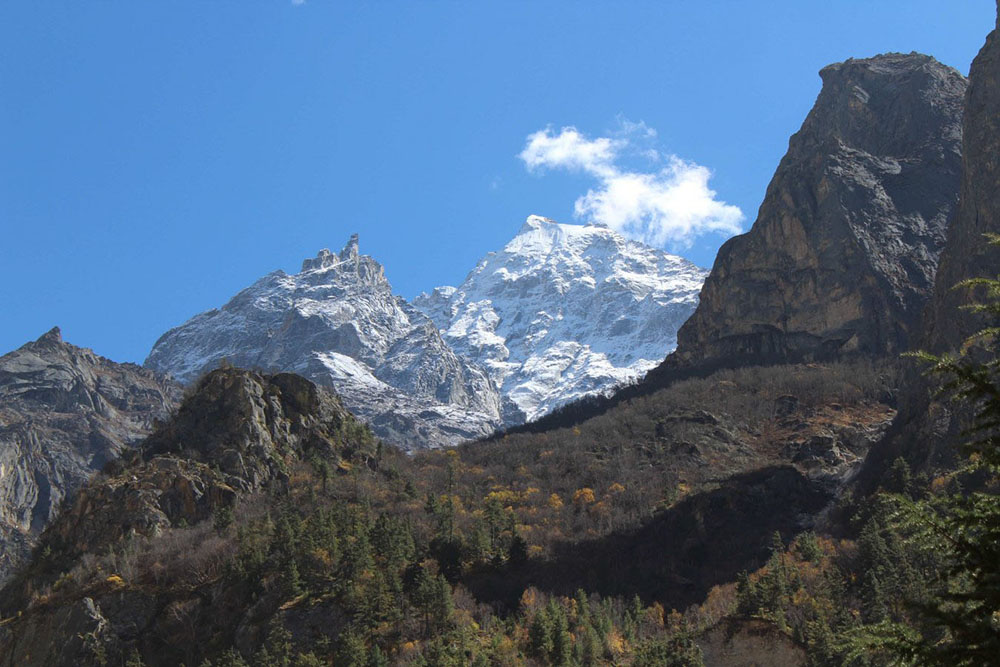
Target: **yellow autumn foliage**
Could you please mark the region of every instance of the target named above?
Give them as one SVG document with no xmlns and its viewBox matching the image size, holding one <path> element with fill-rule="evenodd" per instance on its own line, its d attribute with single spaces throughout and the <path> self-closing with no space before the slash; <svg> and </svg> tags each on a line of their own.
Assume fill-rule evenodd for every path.
<svg viewBox="0 0 1000 667">
<path fill-rule="evenodd" d="M 593 489 L 586 487 L 578 489 L 574 492 L 572 500 L 575 505 L 579 506 L 588 505 L 594 503 L 596 499 Z"/>
</svg>

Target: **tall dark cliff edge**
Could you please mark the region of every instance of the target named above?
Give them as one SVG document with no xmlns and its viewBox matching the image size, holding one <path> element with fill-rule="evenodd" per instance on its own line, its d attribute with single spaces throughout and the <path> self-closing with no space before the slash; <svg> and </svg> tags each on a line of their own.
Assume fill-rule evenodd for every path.
<svg viewBox="0 0 1000 667">
<path fill-rule="evenodd" d="M 1000 271 L 1000 249 L 985 244 L 983 234 L 1000 232 L 1000 27 L 988 35 L 985 44 L 971 65 L 963 130 L 963 156 L 959 206 L 948 231 L 947 244 L 942 254 L 923 343 L 933 351 L 940 352 L 955 348 L 980 326 L 974 316 L 958 307 L 969 299 L 967 294 L 951 288 L 963 279 L 975 277 L 995 277 Z"/>
<path fill-rule="evenodd" d="M 677 352 L 664 363 L 667 369 L 826 359 L 852 354 L 889 355 L 907 349 L 919 327 L 921 313 L 931 293 L 949 219 L 957 201 L 961 168 L 961 124 L 966 81 L 960 73 L 927 56 L 914 53 L 882 55 L 828 66 L 820 72 L 824 84 L 814 106 L 775 172 L 751 231 L 724 243 L 703 289 L 697 311 L 679 331 Z"/>
<path fill-rule="evenodd" d="M 971 298 L 967 290 L 953 290 L 954 286 L 965 278 L 996 277 L 1000 272 L 1000 249 L 986 244 L 983 234 L 1000 232 L 1000 56 L 1000 5 L 998 1 L 998 23 L 971 65 L 963 126 L 963 152 L 960 200 L 948 230 L 946 247 L 943 251 L 932 297 L 926 309 L 924 326 L 917 341 L 921 347 L 938 354 L 959 349 L 964 339 L 986 324 L 975 315 L 959 308 Z M 954 443 L 959 441 L 965 416 L 954 413 L 952 406 L 934 399 L 929 383 L 919 376 L 919 371 L 915 366 L 900 398 L 899 413 L 886 439 L 871 451 L 862 473 L 862 483 L 874 483 L 892 461 L 901 456 L 917 467 L 948 461 L 954 453 Z"/>
</svg>

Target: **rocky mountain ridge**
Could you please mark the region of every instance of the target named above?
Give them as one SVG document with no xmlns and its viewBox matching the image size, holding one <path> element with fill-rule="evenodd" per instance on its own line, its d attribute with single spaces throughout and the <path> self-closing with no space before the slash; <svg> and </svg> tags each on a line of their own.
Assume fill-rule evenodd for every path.
<svg viewBox="0 0 1000 667">
<path fill-rule="evenodd" d="M 415 299 L 413 304 L 430 316 L 454 351 L 487 370 L 501 391 L 530 421 L 582 396 L 605 391 L 640 378 L 675 348 L 677 330 L 693 311 L 706 271 L 681 258 L 625 238 L 605 226 L 561 224 L 539 216 L 529 216 L 517 235 L 500 251 L 487 254 L 458 287 L 440 287 Z"/>
<path fill-rule="evenodd" d="M 316 258 L 303 261 L 301 273 L 291 275 L 276 270 L 242 291 L 220 309 L 206 311 L 160 337 L 145 363 L 146 367 L 169 373 L 187 384 L 224 361 L 243 368 L 294 372 L 335 390 L 354 413 L 369 423 L 378 436 L 407 450 L 437 447 L 487 435 L 503 423 L 502 403 L 496 387 L 484 371 L 460 358 L 443 340 L 432 321 L 393 292 L 381 265 L 369 256 L 359 254 L 357 234 L 337 255 L 323 249 Z"/>
<path fill-rule="evenodd" d="M 46 525 L 57 513 L 63 501 L 91 476 L 153 430 L 155 422 L 167 418 L 180 401 L 181 387 L 159 374 L 132 364 L 119 364 L 63 341 L 58 327 L 0 358 L 0 581 L 24 559 Z"/>
<path fill-rule="evenodd" d="M 582 642 L 590 631 L 584 623 L 568 628 L 599 606 L 572 598 L 581 587 L 624 609 L 634 594 L 638 608 L 611 635 L 631 652 L 598 653 L 595 660 L 640 661 L 639 634 L 677 630 L 671 640 L 690 641 L 702 612 L 733 620 L 702 647 L 710 660 L 746 660 L 749 648 L 722 648 L 754 622 L 752 655 L 796 665 L 824 658 L 810 633 L 825 608 L 841 630 L 869 622 L 864 545 L 812 534 L 813 556 L 785 554 L 788 538 L 821 525 L 867 450 L 884 437 L 901 383 L 889 357 L 919 336 L 918 305 L 926 301 L 945 192 L 927 189 L 928 170 L 950 170 L 950 143 L 927 142 L 911 160 L 845 146 L 844 137 L 861 137 L 872 146 L 910 140 L 924 125 L 886 111 L 870 80 L 896 82 L 896 99 L 919 105 L 936 101 L 907 87 L 913 79 L 950 88 L 953 76 L 927 57 L 893 55 L 846 63 L 827 72 L 848 93 L 822 124 L 844 134 L 815 144 L 816 154 L 795 173 L 783 162 L 768 195 L 778 218 L 762 218 L 743 242 L 748 261 L 761 262 L 780 249 L 775 264 L 733 272 L 723 265 L 713 297 L 728 299 L 723 312 L 707 308 L 672 363 L 739 366 L 625 400 L 577 427 L 383 461 L 383 450 L 337 399 L 297 375 L 222 368 L 202 376 L 177 414 L 85 488 L 47 530 L 29 567 L 0 594 L 0 664 L 99 664 L 135 656 L 151 664 L 239 663 L 284 648 L 284 661 L 301 661 L 426 663 L 458 645 L 457 661 L 508 664 L 538 659 L 534 638 L 545 630 L 540 594 L 565 595 L 545 605 L 566 628 L 558 641 Z M 386 294 L 377 263 L 362 262 L 353 240 L 343 252 L 306 261 L 299 275 L 271 274 L 193 327 L 168 333 L 176 368 L 200 376 L 231 336 L 265 336 L 252 365 L 278 367 L 295 348 L 309 350 L 326 382 L 334 374 L 382 381 L 382 349 L 410 350 L 408 369 L 427 370 L 419 350 L 438 333 L 428 319 L 364 300 L 364 294 Z M 995 220 L 996 104 L 1000 73 L 994 32 L 973 68 L 969 100 L 978 95 L 979 112 L 965 115 L 966 142 L 983 141 L 987 154 L 967 153 L 957 224 L 944 257 L 956 267 Z M 495 374 L 512 355 L 511 335 L 500 335 L 501 313 L 476 306 L 489 286 L 443 291 L 429 308 L 448 334 L 454 322 Z M 802 600 L 802 615 L 780 613 L 781 627 L 761 621 L 762 605 L 740 611 L 748 591 L 764 588 L 763 574 L 747 574 L 770 556 L 780 605 Z M 75 387 L 50 396 L 16 380 L 15 392 L 64 406 L 80 403 L 104 413 L 103 399 Z M 455 384 L 412 379 L 407 387 L 458 403 L 468 399 Z M 319 348 L 332 340 L 360 356 L 324 359 Z M 799 578 L 845 594 L 809 599 Z M 764 314 L 745 329 L 724 319 L 751 309 Z M 702 600 L 703 609 L 681 616 L 664 610 Z M 391 327 L 367 329 L 359 324 L 386 315 Z M 484 600 L 511 611 L 499 624 Z M 502 413 L 499 383 L 483 374 Z M 352 281 L 379 284 L 363 293 L 351 291 Z M 802 358 L 811 363 L 767 366 L 767 362 Z M 892 126 L 874 131 L 869 114 Z M 735 327 L 733 337 L 704 323 Z M 416 334 L 391 338 L 415 322 Z M 661 658 L 684 644 L 661 645 Z M 816 203 L 817 217 L 798 215 Z M 931 204 L 910 198 L 930 192 Z"/>
</svg>

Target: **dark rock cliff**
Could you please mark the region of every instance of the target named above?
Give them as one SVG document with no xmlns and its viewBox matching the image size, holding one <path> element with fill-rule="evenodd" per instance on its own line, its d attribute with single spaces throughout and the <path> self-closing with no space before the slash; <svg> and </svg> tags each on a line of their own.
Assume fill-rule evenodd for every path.
<svg viewBox="0 0 1000 667">
<path fill-rule="evenodd" d="M 965 339 L 985 324 L 978 316 L 959 307 L 977 296 L 952 287 L 964 279 L 978 277 L 996 277 L 1000 272 L 1000 248 L 988 245 L 982 235 L 1000 233 L 1000 60 L 1000 6 L 998 2 L 998 27 L 988 35 L 984 45 L 971 65 L 963 126 L 963 154 L 959 204 L 949 229 L 932 298 L 926 309 L 924 327 L 918 342 L 921 347 L 938 354 L 957 350 Z M 968 417 L 955 413 L 953 406 L 933 398 L 933 388 L 914 365 L 901 397 L 899 413 L 885 441 L 871 451 L 861 477 L 864 482 L 872 484 L 895 458 L 901 456 L 917 467 L 949 462 Z"/>
<path fill-rule="evenodd" d="M 152 431 L 155 419 L 165 419 L 180 401 L 181 387 L 159 374 L 132 364 L 119 364 L 62 341 L 58 327 L 36 340 L 0 358 L 0 582 L 24 559 L 40 533 L 60 507 L 61 502 L 111 459 Z"/>
<path fill-rule="evenodd" d="M 956 203 L 961 166 L 961 122 L 966 81 L 959 72 L 925 55 L 887 54 L 833 65 L 822 69 L 823 90 L 774 174 L 752 230 L 724 243 L 701 293 L 699 308 L 678 333 L 678 350 L 665 362 L 665 367 L 717 366 L 836 358 L 845 354 L 887 355 L 906 349 L 918 327 L 921 313 L 931 292 L 948 220 Z"/>
<path fill-rule="evenodd" d="M 981 325 L 972 314 L 963 311 L 958 307 L 968 301 L 968 294 L 951 289 L 961 280 L 974 277 L 996 277 L 1000 270 L 1000 249 L 986 245 L 983 234 L 1000 232 L 1000 97 L 1000 30 L 993 30 L 971 66 L 963 130 L 963 155 L 959 205 L 948 231 L 947 243 L 941 255 L 940 266 L 928 315 L 924 344 L 936 353 L 956 348 Z"/>
</svg>

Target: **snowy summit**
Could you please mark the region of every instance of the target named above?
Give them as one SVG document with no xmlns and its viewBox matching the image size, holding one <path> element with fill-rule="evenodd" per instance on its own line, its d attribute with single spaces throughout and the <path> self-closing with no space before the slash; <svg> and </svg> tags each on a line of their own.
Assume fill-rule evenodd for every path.
<svg viewBox="0 0 1000 667">
<path fill-rule="evenodd" d="M 356 234 L 337 255 L 323 249 L 315 258 L 303 261 L 301 273 L 289 275 L 280 270 L 267 275 L 236 295 L 220 309 L 210 310 L 167 332 L 156 342 L 145 364 L 188 383 L 225 360 L 239 367 L 295 372 L 337 391 L 351 411 L 369 423 L 377 435 L 389 442 L 410 450 L 447 445 L 490 434 L 501 424 L 500 401 L 496 387 L 484 371 L 456 355 L 443 340 L 433 322 L 403 299 L 394 295 L 381 265 L 369 256 L 359 254 Z"/>
<path fill-rule="evenodd" d="M 676 345 L 677 330 L 694 310 L 707 272 L 684 259 L 624 238 L 606 226 L 561 224 L 539 216 L 530 216 L 517 234 L 501 251 L 488 253 L 458 287 L 440 287 L 415 299 L 414 304 L 432 318 L 451 347 L 469 361 L 486 368 L 504 397 L 518 406 L 525 420 L 532 420 L 580 397 L 635 380 L 660 362 Z"/>
</svg>

